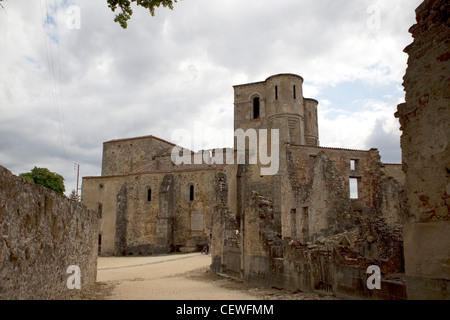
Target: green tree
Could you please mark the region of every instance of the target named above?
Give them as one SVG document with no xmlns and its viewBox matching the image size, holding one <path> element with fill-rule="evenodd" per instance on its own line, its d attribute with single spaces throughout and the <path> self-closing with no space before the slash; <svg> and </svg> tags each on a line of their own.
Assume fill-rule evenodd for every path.
<svg viewBox="0 0 450 320">
<path fill-rule="evenodd" d="M 114 21 L 117 22 L 125 29 L 127 28 L 127 21 L 130 19 L 133 12 L 131 8 L 131 3 L 135 1 L 137 5 L 145 8 L 149 10 L 152 16 L 156 15 L 155 14 L 155 8 L 160 6 L 167 7 L 172 10 L 173 8 L 173 4 L 179 0 L 106 0 L 110 9 L 114 12 L 119 8 L 121 12 L 116 15 Z"/>
<path fill-rule="evenodd" d="M 52 190 L 62 195 L 65 192 L 64 179 L 61 175 L 50 171 L 46 168 L 39 168 L 35 166 L 31 171 L 32 172 L 18 174 L 20 175 L 18 176 L 26 180 L 35 184 L 43 186 Z"/>
</svg>

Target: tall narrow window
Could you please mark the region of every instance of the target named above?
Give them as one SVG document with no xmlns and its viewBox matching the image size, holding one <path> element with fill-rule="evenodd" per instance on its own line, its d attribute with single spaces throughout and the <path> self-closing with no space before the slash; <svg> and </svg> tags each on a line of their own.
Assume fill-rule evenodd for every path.
<svg viewBox="0 0 450 320">
<path fill-rule="evenodd" d="M 194 187 L 192 184 L 190 187 L 190 201 L 194 201 Z"/>
<path fill-rule="evenodd" d="M 99 234 L 98 237 L 98 253 L 101 253 L 102 235 L 103 234 Z"/>
<path fill-rule="evenodd" d="M 357 199 L 359 198 L 358 191 L 358 179 L 356 178 L 351 178 L 349 179 L 350 197 L 352 199 Z"/>
<path fill-rule="evenodd" d="M 150 187 L 147 191 L 147 201 L 150 202 L 152 201 L 152 191 Z"/>
<path fill-rule="evenodd" d="M 259 97 L 255 97 L 253 100 L 253 119 L 259 119 L 260 115 L 260 101 Z"/>
<path fill-rule="evenodd" d="M 98 211 L 97 209 L 98 218 L 100 218 L 101 220 L 102 216 L 102 204 L 100 203 L 98 203 Z"/>
<path fill-rule="evenodd" d="M 275 99 L 278 100 L 278 86 L 275 86 Z"/>
<path fill-rule="evenodd" d="M 293 85 L 293 99 L 296 99 L 296 85 Z"/>
<path fill-rule="evenodd" d="M 354 171 L 357 170 L 358 166 L 358 160 L 352 160 L 354 159 L 350 160 L 350 170 Z"/>
</svg>

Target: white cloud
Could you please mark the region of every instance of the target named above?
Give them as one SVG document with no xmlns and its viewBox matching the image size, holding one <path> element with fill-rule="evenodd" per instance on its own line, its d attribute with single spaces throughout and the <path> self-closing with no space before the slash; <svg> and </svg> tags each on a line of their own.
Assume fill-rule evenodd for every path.
<svg viewBox="0 0 450 320">
<path fill-rule="evenodd" d="M 0 163 L 17 174 L 39 165 L 64 175 L 68 193 L 75 185 L 73 162 L 80 163 L 82 175 L 100 175 L 102 143 L 107 140 L 151 134 L 169 140 L 172 131 L 178 128 L 190 128 L 195 120 L 219 133 L 233 127 L 233 85 L 263 80 L 273 74 L 285 72 L 300 74 L 305 80 L 304 91 L 307 98 L 318 98 L 331 86 L 338 86 L 344 81 L 361 81 L 371 85 L 388 84 L 400 88 L 408 57 L 402 51 L 412 40 L 407 30 L 414 22 L 414 10 L 422 0 L 375 1 L 364 0 L 336 1 L 327 0 L 309 1 L 287 0 L 276 2 L 272 0 L 193 0 L 177 2 L 173 11 L 160 7 L 153 18 L 145 9 L 136 8 L 126 31 L 113 21 L 114 15 L 104 1 L 78 0 L 34 1 L 17 0 L 5 2 L 6 14 L 0 10 L 0 18 L 2 63 L 0 69 Z M 400 89 L 388 96 L 383 92 L 357 113 L 331 100 L 321 99 L 319 110 L 322 143 L 331 146 L 366 148 L 369 142 L 384 144 L 378 137 L 395 136 L 396 121 L 393 117 L 396 102 L 403 97 Z M 81 8 L 81 29 L 67 29 L 67 7 L 74 4 Z M 372 31 L 367 27 L 368 9 L 372 4 L 380 7 L 380 28 Z M 206 146 L 229 144 L 233 137 L 224 138 L 218 133 L 207 136 Z M 46 23 L 47 12 L 58 24 Z M 55 2 L 59 5 L 56 12 L 52 6 Z M 331 111 L 334 115 L 333 120 L 327 116 Z M 342 92 L 343 99 L 350 93 Z"/>
</svg>

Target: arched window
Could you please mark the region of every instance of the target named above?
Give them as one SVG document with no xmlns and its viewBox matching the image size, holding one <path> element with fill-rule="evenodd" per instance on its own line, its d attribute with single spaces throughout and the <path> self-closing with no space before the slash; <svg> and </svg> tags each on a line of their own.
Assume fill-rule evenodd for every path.
<svg viewBox="0 0 450 320">
<path fill-rule="evenodd" d="M 194 201 L 194 187 L 192 184 L 190 187 L 190 201 Z"/>
<path fill-rule="evenodd" d="M 152 191 L 150 187 L 147 191 L 147 201 L 150 202 L 152 197 Z"/>
<path fill-rule="evenodd" d="M 275 86 L 275 100 L 278 100 L 278 86 Z"/>
<path fill-rule="evenodd" d="M 260 99 L 259 97 L 255 97 L 253 100 L 253 119 L 259 119 L 260 115 Z"/>
</svg>

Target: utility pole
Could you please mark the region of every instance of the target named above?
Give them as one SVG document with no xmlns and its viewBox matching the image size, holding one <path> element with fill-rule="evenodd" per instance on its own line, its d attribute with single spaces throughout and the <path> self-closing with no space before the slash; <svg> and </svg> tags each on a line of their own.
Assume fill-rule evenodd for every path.
<svg viewBox="0 0 450 320">
<path fill-rule="evenodd" d="M 76 194 L 78 200 L 79 183 L 79 173 L 80 165 L 76 163 L 74 163 L 74 170 L 77 170 L 77 181 Z"/>
</svg>

